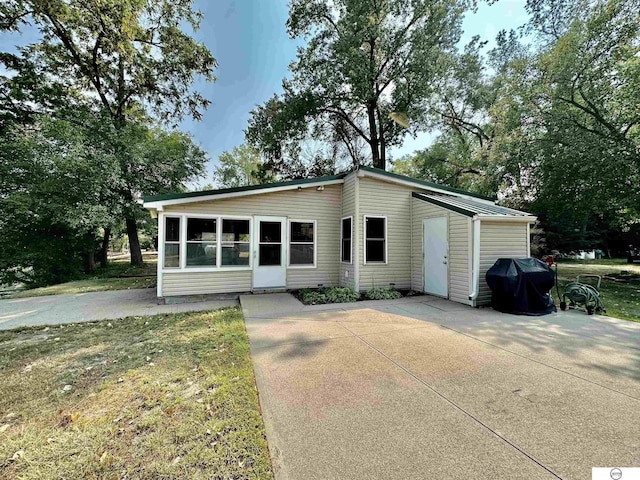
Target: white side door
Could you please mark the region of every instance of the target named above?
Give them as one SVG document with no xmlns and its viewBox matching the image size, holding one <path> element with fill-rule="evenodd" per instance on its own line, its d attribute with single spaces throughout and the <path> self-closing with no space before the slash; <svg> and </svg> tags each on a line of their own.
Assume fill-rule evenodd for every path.
<svg viewBox="0 0 640 480">
<path fill-rule="evenodd" d="M 423 220 L 423 237 L 424 267 L 424 292 L 443 297 L 448 297 L 448 224 L 447 217 L 441 217 L 431 218 Z"/>
<path fill-rule="evenodd" d="M 286 284 L 286 233 L 287 217 L 268 217 L 254 217 L 253 262 L 253 289 L 285 288 Z"/>
</svg>

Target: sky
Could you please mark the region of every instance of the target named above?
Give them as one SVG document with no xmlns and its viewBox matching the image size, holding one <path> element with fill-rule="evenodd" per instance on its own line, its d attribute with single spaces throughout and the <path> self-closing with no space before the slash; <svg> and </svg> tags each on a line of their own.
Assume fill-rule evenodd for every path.
<svg viewBox="0 0 640 480">
<path fill-rule="evenodd" d="M 297 47 L 303 44 L 300 40 L 289 39 L 285 25 L 288 15 L 287 0 L 195 0 L 194 4 L 204 15 L 200 30 L 195 33 L 196 38 L 208 47 L 218 62 L 216 71 L 217 81 L 213 83 L 197 82 L 195 87 L 213 102 L 198 123 L 187 119 L 179 126 L 183 130 L 189 132 L 209 155 L 210 159 L 206 177 L 200 181 L 201 185 L 212 183 L 212 172 L 221 153 L 243 143 L 244 133 L 252 109 L 265 101 L 275 93 L 280 93 L 282 79 L 288 75 L 288 66 L 295 58 Z M 527 18 L 524 6 L 526 0 L 500 0 L 491 6 L 483 2 L 475 13 L 468 13 L 464 21 L 461 45 L 465 44 L 475 35 L 492 42 L 500 29 L 514 29 L 524 24 Z M 428 147 L 436 134 L 426 132 L 414 138 L 407 137 L 402 146 L 391 150 L 390 155 L 394 158 Z M 16 44 L 24 44 L 35 41 L 38 37 L 35 31 L 26 31 L 20 34 L 0 34 L 0 51 L 13 50 Z"/>
</svg>

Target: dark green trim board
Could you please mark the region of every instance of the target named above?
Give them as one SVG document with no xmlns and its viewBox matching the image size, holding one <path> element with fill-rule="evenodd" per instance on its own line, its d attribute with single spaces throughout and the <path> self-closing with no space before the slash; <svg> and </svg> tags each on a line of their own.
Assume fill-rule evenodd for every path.
<svg viewBox="0 0 640 480">
<path fill-rule="evenodd" d="M 401 180 L 428 187 L 445 191 L 459 194 L 490 201 L 494 201 L 498 198 L 494 197 L 492 198 L 471 192 L 442 185 L 435 183 L 413 178 L 408 176 L 397 174 L 373 167 L 363 166 L 358 167 L 362 170 Z"/>
<path fill-rule="evenodd" d="M 416 198 L 423 201 L 460 214 L 469 217 L 474 217 L 477 213 L 469 210 L 468 210 L 455 206 L 450 205 L 444 202 L 439 201 L 432 198 L 426 197 L 419 193 L 412 192 L 412 197 Z"/>
<path fill-rule="evenodd" d="M 144 203 L 153 202 L 205 196 L 213 196 L 232 193 L 265 189 L 288 186 L 302 185 L 312 183 L 317 183 L 335 180 L 342 180 L 349 172 L 337 175 L 287 181 L 241 187 L 218 189 L 195 192 L 168 194 L 148 196 L 141 197 Z"/>
<path fill-rule="evenodd" d="M 302 179 L 241 187 L 217 189 L 195 192 L 166 194 L 146 196 L 142 197 L 144 203 L 158 202 L 182 199 L 214 196 L 240 192 L 245 192 L 263 190 L 272 188 L 293 186 L 325 182 L 344 179 L 348 175 L 354 170 L 336 175 Z M 478 194 L 406 176 L 367 166 L 360 166 L 359 169 L 364 171 L 381 175 L 393 179 L 407 182 L 415 185 L 466 196 L 494 202 L 495 198 L 486 197 Z"/>
</svg>

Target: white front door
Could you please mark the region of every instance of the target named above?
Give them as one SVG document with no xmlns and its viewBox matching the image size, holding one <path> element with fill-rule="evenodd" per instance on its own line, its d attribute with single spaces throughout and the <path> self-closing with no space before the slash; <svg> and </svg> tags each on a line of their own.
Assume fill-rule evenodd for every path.
<svg viewBox="0 0 640 480">
<path fill-rule="evenodd" d="M 286 286 L 286 227 L 287 221 L 286 217 L 254 217 L 254 239 L 253 254 L 254 258 L 253 269 L 253 289 L 283 288 Z"/>
<path fill-rule="evenodd" d="M 424 267 L 424 292 L 444 297 L 448 297 L 448 250 L 447 217 L 426 218 L 423 222 L 423 237 Z"/>
</svg>

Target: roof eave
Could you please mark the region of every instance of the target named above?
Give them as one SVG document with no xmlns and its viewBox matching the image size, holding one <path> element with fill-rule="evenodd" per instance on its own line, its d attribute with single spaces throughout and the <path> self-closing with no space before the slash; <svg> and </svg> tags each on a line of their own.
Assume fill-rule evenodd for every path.
<svg viewBox="0 0 640 480">
<path fill-rule="evenodd" d="M 494 204 L 496 199 L 458 189 L 437 184 L 418 179 L 414 179 L 410 177 L 383 170 L 365 166 L 360 166 L 359 171 L 365 176 L 369 176 L 394 183 L 403 184 L 414 187 L 439 193 L 472 199 L 478 201 L 482 201 Z"/>
<path fill-rule="evenodd" d="M 143 198 L 143 206 L 148 209 L 161 210 L 165 206 L 192 203 L 253 195 L 280 192 L 278 191 L 297 190 L 327 185 L 340 184 L 344 183 L 344 176 L 338 175 L 326 180 L 309 181 L 301 182 L 293 182 L 284 185 L 278 184 L 272 187 L 266 186 L 262 188 L 249 189 L 241 190 L 243 189 L 221 193 L 214 193 L 178 198 L 161 199 L 148 201 Z M 153 199 L 155 197 L 145 197 Z"/>
<path fill-rule="evenodd" d="M 510 222 L 527 223 L 531 224 L 537 222 L 537 217 L 532 215 L 524 215 L 520 216 L 510 215 L 502 215 L 480 214 L 476 214 L 473 218 L 477 220 L 483 221 L 500 222 Z"/>
</svg>

